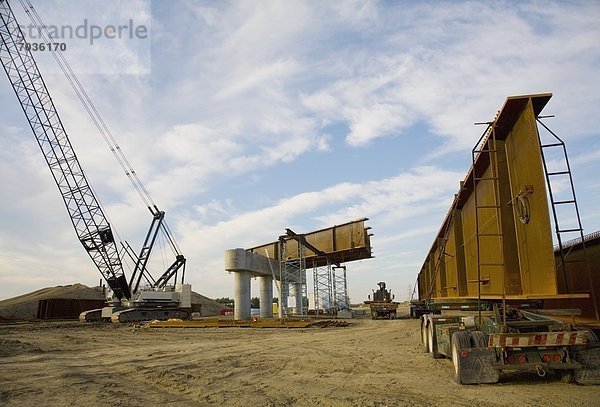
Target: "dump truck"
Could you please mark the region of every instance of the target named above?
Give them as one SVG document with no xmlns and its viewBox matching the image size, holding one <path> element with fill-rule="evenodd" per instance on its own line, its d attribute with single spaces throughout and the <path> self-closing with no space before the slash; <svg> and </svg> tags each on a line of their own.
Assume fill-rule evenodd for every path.
<svg viewBox="0 0 600 407">
<path fill-rule="evenodd" d="M 369 295 L 369 300 L 364 302 L 365 304 L 369 305 L 372 320 L 373 319 L 395 319 L 397 314 L 398 303 L 393 301 L 394 297 L 391 293 L 391 290 L 386 290 L 386 282 L 378 282 L 379 290 L 373 290 L 372 299 Z"/>
<path fill-rule="evenodd" d="M 423 350 L 436 358 L 450 357 L 454 370 L 454 379 L 461 384 L 494 383 L 499 381 L 501 372 L 530 370 L 543 377 L 552 373 L 565 381 L 583 384 L 600 384 L 600 355 L 598 305 L 595 288 L 598 275 L 592 274 L 585 255 L 574 258 L 564 243 L 573 238 L 585 244 L 570 167 L 564 143 L 547 125 L 540 113 L 553 95 L 548 93 L 508 97 L 495 119 L 484 124 L 486 128 L 472 151 L 472 164 L 458 191 L 418 274 L 417 283 L 418 298 L 411 303 L 411 315 L 420 318 Z M 575 304 L 586 304 L 594 318 L 583 319 Z M 560 309 L 549 309 L 548 304 L 558 302 L 567 305 Z M 556 255 L 552 238 L 552 224 L 556 235 Z"/>
</svg>

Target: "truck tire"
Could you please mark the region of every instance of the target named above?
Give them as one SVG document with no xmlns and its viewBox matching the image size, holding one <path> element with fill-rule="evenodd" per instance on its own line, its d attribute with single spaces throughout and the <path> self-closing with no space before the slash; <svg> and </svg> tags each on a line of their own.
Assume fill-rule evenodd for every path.
<svg viewBox="0 0 600 407">
<path fill-rule="evenodd" d="M 436 338 L 434 325 L 431 322 L 428 326 L 427 332 L 428 336 L 428 345 L 429 351 L 432 355 L 434 359 L 442 358 L 445 356 L 439 353 L 438 354 L 437 343 L 437 338 Z"/>
<path fill-rule="evenodd" d="M 466 331 L 462 330 L 453 333 L 452 338 L 452 359 L 455 372 L 455 379 L 458 384 L 471 384 L 494 383 L 498 382 L 499 378 L 498 372 L 494 365 L 497 360 L 496 350 L 488 347 L 487 335 L 480 331 Z"/>
<path fill-rule="evenodd" d="M 422 348 L 425 353 L 429 353 L 428 335 L 427 322 L 426 320 L 422 318 L 421 323 L 421 336 Z"/>
<path fill-rule="evenodd" d="M 466 331 L 457 331 L 452 334 L 452 359 L 454 370 L 454 377 L 455 381 L 459 384 L 465 384 L 462 376 L 462 365 L 461 367 L 462 359 L 461 354 L 462 350 L 466 349 L 470 347 L 470 332 Z"/>
<path fill-rule="evenodd" d="M 597 335 L 591 330 L 589 332 L 589 342 L 587 345 L 579 346 L 574 346 L 572 350 L 572 359 L 582 364 L 582 368 L 574 371 L 572 381 L 584 385 L 592 384 L 596 385 L 600 384 L 600 342 Z M 567 377 L 563 377 L 563 381 L 570 379 L 567 374 Z"/>
<path fill-rule="evenodd" d="M 563 383 L 574 383 L 575 381 L 575 371 L 572 369 L 561 370 L 560 378 Z"/>
<path fill-rule="evenodd" d="M 488 346 L 488 335 L 481 331 L 471 331 L 470 336 L 471 341 L 473 349 L 474 348 L 484 348 Z"/>
</svg>

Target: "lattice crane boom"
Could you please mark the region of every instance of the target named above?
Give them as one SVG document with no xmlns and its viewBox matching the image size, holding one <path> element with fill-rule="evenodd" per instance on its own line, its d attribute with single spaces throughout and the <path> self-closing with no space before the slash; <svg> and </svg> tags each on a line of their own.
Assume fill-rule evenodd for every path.
<svg viewBox="0 0 600 407">
<path fill-rule="evenodd" d="M 7 0 L 0 0 L 0 60 L 34 134 L 61 195 L 77 235 L 84 248 L 118 299 L 130 299 L 131 291 L 127 283 L 111 227 L 91 188 L 72 146 L 65 129 L 31 52 L 24 45 L 26 41 L 13 12 Z"/>
</svg>

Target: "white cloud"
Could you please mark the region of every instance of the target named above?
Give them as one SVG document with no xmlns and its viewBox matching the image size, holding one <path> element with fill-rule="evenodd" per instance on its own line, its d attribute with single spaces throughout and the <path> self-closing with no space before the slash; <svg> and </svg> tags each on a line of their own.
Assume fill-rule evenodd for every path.
<svg viewBox="0 0 600 407">
<path fill-rule="evenodd" d="M 391 133 L 392 131 L 407 126 L 403 118 L 402 106 L 393 106 L 380 104 L 369 108 L 365 108 L 357 111 L 350 109 L 350 132 L 347 137 L 347 141 L 350 145 L 355 146 L 364 144 L 375 138 Z"/>
<path fill-rule="evenodd" d="M 194 284 L 201 285 L 208 279 L 214 284 L 225 286 L 231 283 L 231 278 L 222 271 L 223 251 L 237 247 L 251 247 L 274 241 L 289 226 L 299 234 L 360 218 L 369 217 L 368 225 L 372 226 L 375 237 L 372 242 L 376 253 L 382 253 L 386 264 L 382 267 L 393 268 L 394 252 L 401 241 L 417 236 L 424 236 L 428 241 L 437 228 L 462 175 L 458 173 L 445 171 L 435 167 L 419 167 L 391 178 L 363 183 L 343 183 L 334 185 L 319 191 L 305 192 L 289 196 L 262 208 L 243 212 L 236 211 L 231 202 L 214 202 L 194 208 L 200 217 L 190 214 L 177 220 L 176 225 L 177 234 L 183 237 L 181 244 L 191 263 L 203 265 L 201 272 L 188 275 Z M 215 213 L 227 212 L 226 220 L 210 224 L 210 219 L 215 217 Z M 418 261 L 426 252 L 426 247 L 411 254 L 412 261 Z M 427 219 L 427 221 L 416 225 L 416 219 Z M 364 267 L 370 267 L 367 260 Z"/>
<path fill-rule="evenodd" d="M 235 141 L 231 134 L 236 129 L 221 129 L 215 130 L 198 123 L 193 124 L 181 125 L 175 126 L 172 130 L 165 134 L 161 141 L 161 145 L 155 147 L 165 153 L 172 159 L 189 163 L 193 163 L 197 162 L 208 168 L 211 168 L 226 163 L 228 159 L 240 152 L 243 147 Z"/>
<path fill-rule="evenodd" d="M 324 134 L 318 137 L 317 136 L 316 145 L 317 151 L 324 152 L 331 151 L 330 140 L 331 140 L 331 136 L 327 134 Z"/>
<path fill-rule="evenodd" d="M 232 84 L 222 89 L 216 93 L 215 98 L 217 101 L 223 99 L 242 96 L 242 93 L 256 92 L 261 87 L 270 87 L 273 83 L 285 78 L 285 77 L 293 75 L 297 65 L 292 61 L 279 60 L 272 63 L 261 66 L 249 67 L 244 67 L 240 69 Z"/>
<path fill-rule="evenodd" d="M 593 163 L 600 161 L 600 149 L 593 151 L 588 151 L 575 156 L 570 159 L 570 164 L 575 165 L 581 165 Z"/>
<path fill-rule="evenodd" d="M 600 33 L 593 21 L 600 14 L 597 6 L 592 6 L 584 17 L 577 6 L 560 7 L 555 2 L 547 9 L 538 9 L 529 3 L 522 5 L 522 10 L 506 4 L 461 3 L 442 5 L 405 5 L 389 10 L 380 26 L 380 44 L 368 51 L 361 49 L 349 55 L 344 48 L 337 51 L 337 57 L 351 69 L 339 71 L 342 79 L 303 97 L 304 105 L 320 115 L 326 115 L 330 121 L 345 121 L 350 129 L 347 140 L 352 145 L 359 145 L 374 138 L 397 134 L 417 121 L 425 121 L 434 133 L 449 139 L 439 152 L 469 148 L 476 139 L 478 130 L 473 128 L 472 122 L 490 120 L 503 98 L 507 95 L 551 91 L 561 93 L 565 89 L 587 88 L 578 97 L 577 108 L 589 105 L 591 96 L 588 85 L 593 81 L 598 51 L 593 45 Z M 540 21 L 531 22 L 523 15 L 524 11 L 540 14 Z M 398 29 L 389 31 L 386 24 L 395 20 Z M 570 128 L 585 132 L 585 126 L 570 124 Z M 565 113 L 570 115 L 570 109 L 561 109 Z M 576 70 L 580 75 L 571 75 Z"/>
<path fill-rule="evenodd" d="M 400 222 L 404 220 L 432 210 L 439 209 L 440 204 L 444 207 L 450 203 L 449 198 L 458 188 L 458 182 L 461 178 L 461 173 L 444 171 L 434 167 L 418 167 L 413 171 L 404 173 L 393 178 L 370 182 L 355 189 L 359 195 L 352 197 L 352 202 L 356 202 L 345 207 L 341 210 L 319 218 L 323 225 L 331 225 L 364 216 L 380 218 L 381 222 Z M 451 179 L 455 182 L 447 182 Z"/>
</svg>

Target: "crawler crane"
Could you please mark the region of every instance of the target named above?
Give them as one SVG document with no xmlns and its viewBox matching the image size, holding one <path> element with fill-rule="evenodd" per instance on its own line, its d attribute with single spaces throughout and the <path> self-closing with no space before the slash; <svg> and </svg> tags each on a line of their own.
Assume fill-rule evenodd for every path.
<svg viewBox="0 0 600 407">
<path fill-rule="evenodd" d="M 29 46 L 11 7 L 8 0 L 0 0 L 0 60 L 58 188 L 79 240 L 112 291 L 109 307 L 82 313 L 80 317 L 83 321 L 111 320 L 116 323 L 151 319 L 182 318 L 187 316 L 191 307 L 191 286 L 184 283 L 186 259 L 180 252 L 165 221 L 165 213 L 156 206 L 119 147 L 109 143 L 117 158 L 137 190 L 144 199 L 152 215 L 152 221 L 141 250 L 137 256 L 126 242 L 122 243 L 120 249 L 104 211 L 90 186 L 58 113 Z M 43 38 L 80 98 L 100 131 L 114 143 L 114 139 L 69 65 L 55 45 L 41 19 L 28 0 L 20 0 L 27 14 Z M 146 268 L 159 233 L 163 233 L 174 251 L 175 260 L 158 278 L 154 278 Z M 128 281 L 122 267 L 125 254 L 135 265 Z"/>
</svg>

